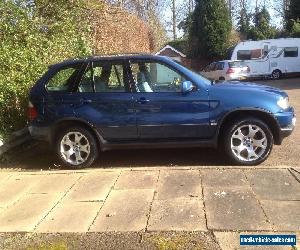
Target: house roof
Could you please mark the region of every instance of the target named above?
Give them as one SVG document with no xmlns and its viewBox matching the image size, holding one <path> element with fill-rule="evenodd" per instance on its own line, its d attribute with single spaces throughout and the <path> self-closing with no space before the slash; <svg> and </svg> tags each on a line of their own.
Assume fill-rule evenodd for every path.
<svg viewBox="0 0 300 250">
<path fill-rule="evenodd" d="M 187 56 L 173 47 L 169 45 L 167 45 L 164 47 L 154 55 L 159 55 L 164 51 L 168 49 L 169 49 L 176 53 L 182 57 L 186 57 Z"/>
</svg>

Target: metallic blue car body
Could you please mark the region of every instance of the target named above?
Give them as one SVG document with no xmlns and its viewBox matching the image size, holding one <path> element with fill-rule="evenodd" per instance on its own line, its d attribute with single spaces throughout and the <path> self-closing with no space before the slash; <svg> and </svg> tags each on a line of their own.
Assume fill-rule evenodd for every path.
<svg viewBox="0 0 300 250">
<path fill-rule="evenodd" d="M 241 114 L 259 116 L 265 121 L 272 131 L 275 144 L 281 144 L 283 138 L 289 135 L 293 131 L 295 114 L 292 106 L 283 111 L 277 104 L 278 99 L 288 96 L 285 92 L 275 88 L 247 83 L 229 82 L 213 84 L 208 80 L 177 63 L 165 57 L 146 55 L 124 55 L 126 56 L 103 57 L 95 57 L 84 59 L 67 61 L 49 67 L 49 71 L 35 84 L 30 93 L 30 100 L 38 110 L 38 116 L 29 126 L 31 134 L 35 138 L 53 142 L 55 135 L 61 124 L 68 123 L 73 124 L 77 123 L 90 128 L 97 137 L 102 150 L 126 147 L 165 147 L 208 146 L 217 147 L 223 124 L 230 119 Z M 68 93 L 53 93 L 47 92 L 45 85 L 54 73 L 61 68 L 71 65 L 79 65 L 82 73 L 88 64 L 94 61 L 115 61 L 123 62 L 129 68 L 129 62 L 137 60 L 153 60 L 165 64 L 184 75 L 186 79 L 197 86 L 197 90 L 187 93 L 168 92 L 162 93 L 142 93 L 131 91 L 124 93 L 79 93 L 75 91 Z"/>
</svg>

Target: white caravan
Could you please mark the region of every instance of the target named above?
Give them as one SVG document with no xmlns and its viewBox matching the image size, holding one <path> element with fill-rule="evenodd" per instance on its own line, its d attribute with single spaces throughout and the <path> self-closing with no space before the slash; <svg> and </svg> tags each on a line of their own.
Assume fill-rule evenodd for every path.
<svg viewBox="0 0 300 250">
<path fill-rule="evenodd" d="M 285 74 L 296 73 L 300 73 L 300 57 L 299 53 L 300 43 L 300 38 L 283 38 L 281 39 L 275 39 L 256 41 L 248 41 L 240 42 L 235 48 L 232 54 L 231 60 L 244 60 L 250 68 L 249 77 L 266 77 L 270 76 L 275 79 L 278 79 Z"/>
</svg>

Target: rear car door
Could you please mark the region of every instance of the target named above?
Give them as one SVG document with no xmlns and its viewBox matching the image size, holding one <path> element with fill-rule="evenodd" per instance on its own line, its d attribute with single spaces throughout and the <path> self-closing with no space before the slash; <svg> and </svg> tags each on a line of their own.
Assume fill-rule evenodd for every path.
<svg viewBox="0 0 300 250">
<path fill-rule="evenodd" d="M 77 117 L 85 120 L 94 125 L 104 139 L 108 141 L 133 140 L 137 139 L 137 134 L 136 121 L 133 98 L 130 89 L 128 79 L 128 72 L 129 64 L 124 60 L 111 60 L 94 61 L 90 63 L 80 80 L 76 94 L 78 103 L 74 105 L 74 112 Z"/>
<path fill-rule="evenodd" d="M 132 79 L 135 85 L 136 91 L 133 96 L 135 101 L 135 105 L 138 133 L 140 140 L 164 139 L 166 140 L 179 138 L 190 139 L 198 139 L 209 138 L 211 135 L 209 123 L 209 111 L 208 92 L 199 90 L 194 84 L 194 91 L 184 95 L 181 90 L 181 84 L 189 79 L 177 69 L 163 62 L 151 59 L 153 60 L 141 60 L 131 61 Z"/>
<path fill-rule="evenodd" d="M 74 93 L 74 89 L 82 73 L 85 69 L 86 65 L 85 63 L 73 63 L 69 64 L 56 66 L 51 66 L 49 70 L 49 74 L 47 76 L 46 83 L 44 91 L 47 91 L 44 95 L 43 102 L 43 109 L 42 111 L 44 119 L 51 121 L 56 121 L 70 117 L 74 117 L 74 113 L 73 104 L 77 101 Z"/>
</svg>

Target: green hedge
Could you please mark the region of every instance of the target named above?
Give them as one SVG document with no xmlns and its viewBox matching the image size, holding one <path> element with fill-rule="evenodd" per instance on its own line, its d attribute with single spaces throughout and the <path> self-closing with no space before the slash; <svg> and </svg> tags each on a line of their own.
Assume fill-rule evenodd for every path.
<svg viewBox="0 0 300 250">
<path fill-rule="evenodd" d="M 24 1 L 2 0 L 0 3 L 0 134 L 5 135 L 13 131 L 24 127 L 26 123 L 26 114 L 28 102 L 28 93 L 30 88 L 35 82 L 45 71 L 49 65 L 71 57 L 78 57 L 90 54 L 91 50 L 88 42 L 85 38 L 88 34 L 89 30 L 86 15 L 80 1 L 40 1 L 35 1 L 34 5 L 26 5 L 29 1 Z"/>
</svg>

